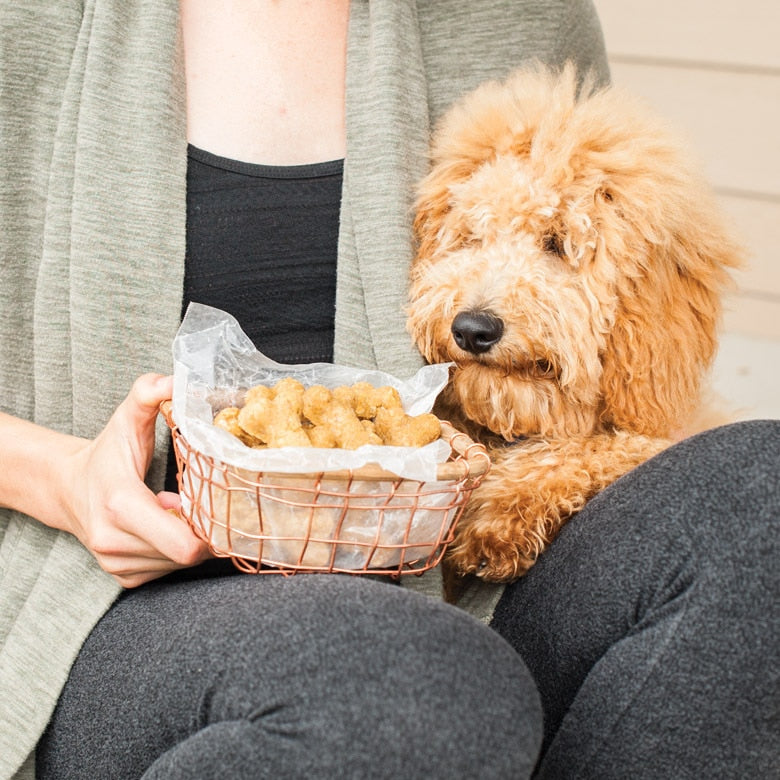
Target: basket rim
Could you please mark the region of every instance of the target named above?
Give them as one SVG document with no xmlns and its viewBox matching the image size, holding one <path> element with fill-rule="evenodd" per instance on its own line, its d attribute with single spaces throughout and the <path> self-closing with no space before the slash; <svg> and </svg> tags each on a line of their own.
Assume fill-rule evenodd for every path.
<svg viewBox="0 0 780 780">
<path fill-rule="evenodd" d="M 448 421 L 440 419 L 441 429 L 441 438 L 448 443 L 452 451 L 459 456 L 457 460 L 451 460 L 438 464 L 436 481 L 457 481 L 480 478 L 486 474 L 491 464 L 490 457 L 485 446 L 475 441 L 465 433 L 457 429 Z M 404 478 L 375 464 L 367 464 L 359 468 L 322 472 L 263 472 L 281 479 L 296 479 L 302 476 L 315 476 L 326 474 L 328 479 L 394 481 Z M 172 399 L 167 399 L 160 404 L 159 409 L 166 423 L 171 430 L 177 430 L 178 434 L 183 437 L 172 417 Z M 205 458 L 210 456 L 201 453 Z"/>
</svg>

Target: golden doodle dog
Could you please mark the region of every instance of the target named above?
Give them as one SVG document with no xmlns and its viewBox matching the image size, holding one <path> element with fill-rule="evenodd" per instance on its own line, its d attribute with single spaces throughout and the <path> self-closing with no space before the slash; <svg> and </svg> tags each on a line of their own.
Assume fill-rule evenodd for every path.
<svg viewBox="0 0 780 780">
<path fill-rule="evenodd" d="M 432 145 L 432 169 L 420 186 L 415 225 L 418 247 L 411 278 L 408 328 L 425 357 L 432 362 L 451 361 L 456 365 L 436 411 L 490 447 L 493 467 L 468 504 L 449 555 L 449 564 L 461 575 L 474 574 L 492 581 L 510 581 L 525 573 L 562 527 L 595 493 L 694 429 L 708 372 L 716 350 L 722 294 L 743 254 L 726 230 L 711 193 L 667 128 L 635 99 L 614 88 L 594 90 L 586 83 L 580 88 L 572 66 L 554 74 L 539 66 L 519 71 L 502 83 L 488 82 L 453 106 L 437 128 Z"/>
</svg>

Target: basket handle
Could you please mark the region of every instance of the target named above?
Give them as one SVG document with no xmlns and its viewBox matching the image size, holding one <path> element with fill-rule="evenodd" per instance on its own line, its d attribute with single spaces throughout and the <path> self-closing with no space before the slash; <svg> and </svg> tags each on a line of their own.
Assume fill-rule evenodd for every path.
<svg viewBox="0 0 780 780">
<path fill-rule="evenodd" d="M 171 428 L 175 427 L 172 418 L 172 399 L 168 399 L 161 402 L 159 408 L 160 412 L 165 420 L 166 424 Z"/>
</svg>

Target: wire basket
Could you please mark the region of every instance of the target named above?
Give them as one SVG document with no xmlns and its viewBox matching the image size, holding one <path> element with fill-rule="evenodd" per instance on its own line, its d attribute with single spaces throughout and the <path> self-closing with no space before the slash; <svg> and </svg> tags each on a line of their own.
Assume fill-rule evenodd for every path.
<svg viewBox="0 0 780 780">
<path fill-rule="evenodd" d="M 450 445 L 450 458 L 439 465 L 435 482 L 408 480 L 371 464 L 352 470 L 302 474 L 254 472 L 229 466 L 191 447 L 172 420 L 170 400 L 160 406 L 172 434 L 182 506 L 181 513 L 196 535 L 207 543 L 214 556 L 230 558 L 239 570 L 249 573 L 331 572 L 384 575 L 420 574 L 438 564 L 454 535 L 455 527 L 468 497 L 491 466 L 485 447 L 442 420 L 442 437 Z"/>
</svg>

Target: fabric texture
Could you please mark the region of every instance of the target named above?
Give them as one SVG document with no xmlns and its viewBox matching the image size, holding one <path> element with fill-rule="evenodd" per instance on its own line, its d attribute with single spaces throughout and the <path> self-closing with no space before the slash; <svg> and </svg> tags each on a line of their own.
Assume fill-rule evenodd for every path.
<svg viewBox="0 0 780 780">
<path fill-rule="evenodd" d="M 342 160 L 283 167 L 250 164 L 227 159 L 191 147 L 188 156 L 187 191 L 187 243 L 183 309 L 193 300 L 231 313 L 257 348 L 274 361 L 285 363 L 332 362 L 336 274 L 336 252 L 342 181 Z"/>
<path fill-rule="evenodd" d="M 629 473 L 593 499 L 570 523 L 524 578 L 507 587 L 496 609 L 493 625 L 520 652 L 537 682 L 545 714 L 545 737 L 538 777 L 607 780 L 625 778 L 697 780 L 704 777 L 730 780 L 777 777 L 780 766 L 780 632 L 778 527 L 780 523 L 780 421 L 738 423 L 701 434 L 673 447 Z"/>
<path fill-rule="evenodd" d="M 306 578 L 242 577 L 173 583 L 157 582 L 126 592 L 94 628 L 78 657 L 38 752 L 38 780 L 82 780 L 86 773 L 102 780 L 207 778 L 329 778 L 466 777 L 515 778 L 530 775 L 541 739 L 541 712 L 533 681 L 516 653 L 504 640 L 454 607 L 387 584 L 349 577 L 323 575 Z"/>
<path fill-rule="evenodd" d="M 177 0 L 66 0 L 62 2 L 0 0 L 1 91 L 0 124 L 0 403 L 4 411 L 65 432 L 94 437 L 140 373 L 170 371 L 172 341 L 180 318 L 185 242 L 186 134 L 183 67 Z M 410 226 L 414 184 L 427 170 L 427 145 L 432 124 L 451 101 L 487 77 L 499 77 L 529 58 L 556 64 L 573 58 L 583 71 L 594 67 L 602 81 L 608 78 L 603 43 L 591 2 L 582 0 L 458 3 L 451 0 L 354 0 L 351 6 L 347 62 L 347 140 L 338 253 L 334 360 L 350 365 L 373 366 L 408 377 L 421 363 L 404 328 L 406 277 L 412 253 Z M 121 590 L 75 539 L 7 510 L 0 512 L 0 777 L 11 777 L 32 753 L 84 638 Z M 477 589 L 467 597 L 469 609 L 486 621 L 501 589 Z M 162 486 L 166 463 L 162 422 L 160 443 L 148 481 L 153 488 Z M 438 597 L 441 582 L 435 571 L 409 584 Z"/>
</svg>

